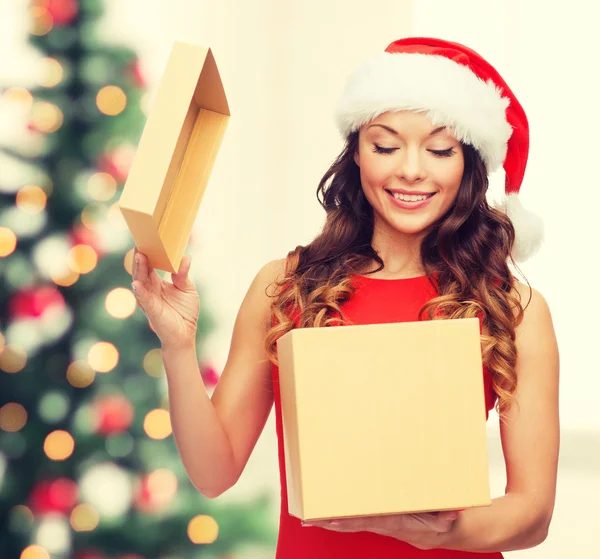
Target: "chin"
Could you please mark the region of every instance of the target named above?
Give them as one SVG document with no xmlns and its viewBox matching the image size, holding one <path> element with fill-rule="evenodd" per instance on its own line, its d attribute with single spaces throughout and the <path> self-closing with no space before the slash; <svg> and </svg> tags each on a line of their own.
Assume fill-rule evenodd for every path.
<svg viewBox="0 0 600 559">
<path fill-rule="evenodd" d="M 430 231 L 432 226 L 435 222 L 435 220 L 428 220 L 417 223 L 407 223 L 404 219 L 402 223 L 398 223 L 397 221 L 393 221 L 389 223 L 394 230 L 400 234 L 413 236 L 420 235 L 425 235 Z"/>
</svg>

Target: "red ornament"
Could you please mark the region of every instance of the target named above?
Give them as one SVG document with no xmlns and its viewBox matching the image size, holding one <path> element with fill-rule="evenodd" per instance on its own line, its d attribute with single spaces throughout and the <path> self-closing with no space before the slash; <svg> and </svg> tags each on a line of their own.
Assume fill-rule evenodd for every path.
<svg viewBox="0 0 600 559">
<path fill-rule="evenodd" d="M 134 408 L 128 399 L 121 395 L 115 394 L 116 395 L 107 396 L 97 401 L 94 407 L 95 409 L 97 425 L 97 431 L 100 435 L 105 436 L 115 435 L 127 430 L 132 424 L 134 417 Z"/>
<path fill-rule="evenodd" d="M 78 12 L 78 4 L 77 0 L 46 0 L 46 8 L 52 18 L 55 25 L 63 26 L 72 23 Z"/>
<path fill-rule="evenodd" d="M 59 478 L 52 481 L 42 481 L 35 485 L 29 496 L 30 505 L 35 514 L 40 514 L 57 513 L 65 515 L 69 514 L 77 502 L 79 492 L 77 484 L 73 480 L 66 478 Z"/>
<path fill-rule="evenodd" d="M 16 293 L 9 302 L 9 311 L 13 319 L 24 319 L 39 318 L 51 306 L 55 305 L 64 308 L 65 304 L 64 298 L 58 289 L 52 286 L 42 286 L 44 287 L 27 288 Z"/>
<path fill-rule="evenodd" d="M 142 72 L 140 61 L 137 59 L 129 66 L 130 75 L 135 85 L 140 88 L 145 88 L 147 84 L 145 77 Z"/>
<path fill-rule="evenodd" d="M 212 366 L 208 365 L 201 365 L 200 368 L 202 378 L 206 386 L 210 388 L 216 386 L 219 379 L 219 376 L 216 371 Z"/>
</svg>

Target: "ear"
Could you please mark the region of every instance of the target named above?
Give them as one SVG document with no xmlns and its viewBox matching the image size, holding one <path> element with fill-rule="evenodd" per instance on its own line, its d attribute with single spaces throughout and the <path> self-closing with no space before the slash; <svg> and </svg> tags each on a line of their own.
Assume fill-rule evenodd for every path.
<svg viewBox="0 0 600 559">
<path fill-rule="evenodd" d="M 353 158 L 357 166 L 360 167 L 360 157 L 358 147 L 357 147 L 354 153 Z"/>
</svg>

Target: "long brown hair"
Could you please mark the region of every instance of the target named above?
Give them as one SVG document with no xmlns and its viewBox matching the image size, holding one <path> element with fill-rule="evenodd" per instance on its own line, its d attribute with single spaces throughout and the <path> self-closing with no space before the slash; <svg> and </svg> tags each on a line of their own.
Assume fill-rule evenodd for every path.
<svg viewBox="0 0 600 559">
<path fill-rule="evenodd" d="M 435 286 L 438 295 L 424 305 L 420 312 L 420 319 L 446 319 L 480 317 L 482 321 L 482 354 L 484 364 L 492 375 L 494 392 L 498 397 L 497 408 L 502 416 L 513 398 L 517 383 L 515 368 L 516 361 L 515 330 L 522 318 L 523 308 L 513 289 L 513 278 L 508 265 L 515 234 L 512 223 L 506 215 L 490 206 L 487 201 L 488 178 L 484 163 L 475 149 L 464 143 L 464 172 L 456 200 L 450 209 L 432 228 L 422 242 L 421 257 L 425 272 Z M 272 324 L 266 335 L 266 347 L 270 362 L 277 363 L 276 340 L 294 327 L 321 327 L 344 323 L 342 304 L 353 295 L 352 275 L 360 273 L 374 261 L 380 266 L 372 272 L 383 270 L 384 263 L 371 245 L 374 223 L 373 210 L 362 190 L 359 169 L 353 157 L 358 145 L 358 131 L 349 136 L 344 149 L 324 175 L 317 188 L 317 196 L 326 213 L 326 221 L 320 234 L 308 245 L 298 247 L 288 255 L 284 277 L 273 285 L 271 308 Z"/>
</svg>

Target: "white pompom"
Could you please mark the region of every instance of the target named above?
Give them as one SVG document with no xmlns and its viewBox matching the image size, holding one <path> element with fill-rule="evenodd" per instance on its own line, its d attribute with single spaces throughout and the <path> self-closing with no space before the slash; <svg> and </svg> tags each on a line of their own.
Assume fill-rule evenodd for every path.
<svg viewBox="0 0 600 559">
<path fill-rule="evenodd" d="M 544 234 L 544 227 L 543 220 L 538 216 L 524 207 L 518 195 L 519 194 L 510 194 L 504 197 L 500 204 L 495 207 L 504 212 L 512 221 L 515 231 L 515 241 L 512 252 L 513 259 L 518 262 L 523 262 L 534 256 L 539 250 L 541 246 Z"/>
</svg>

